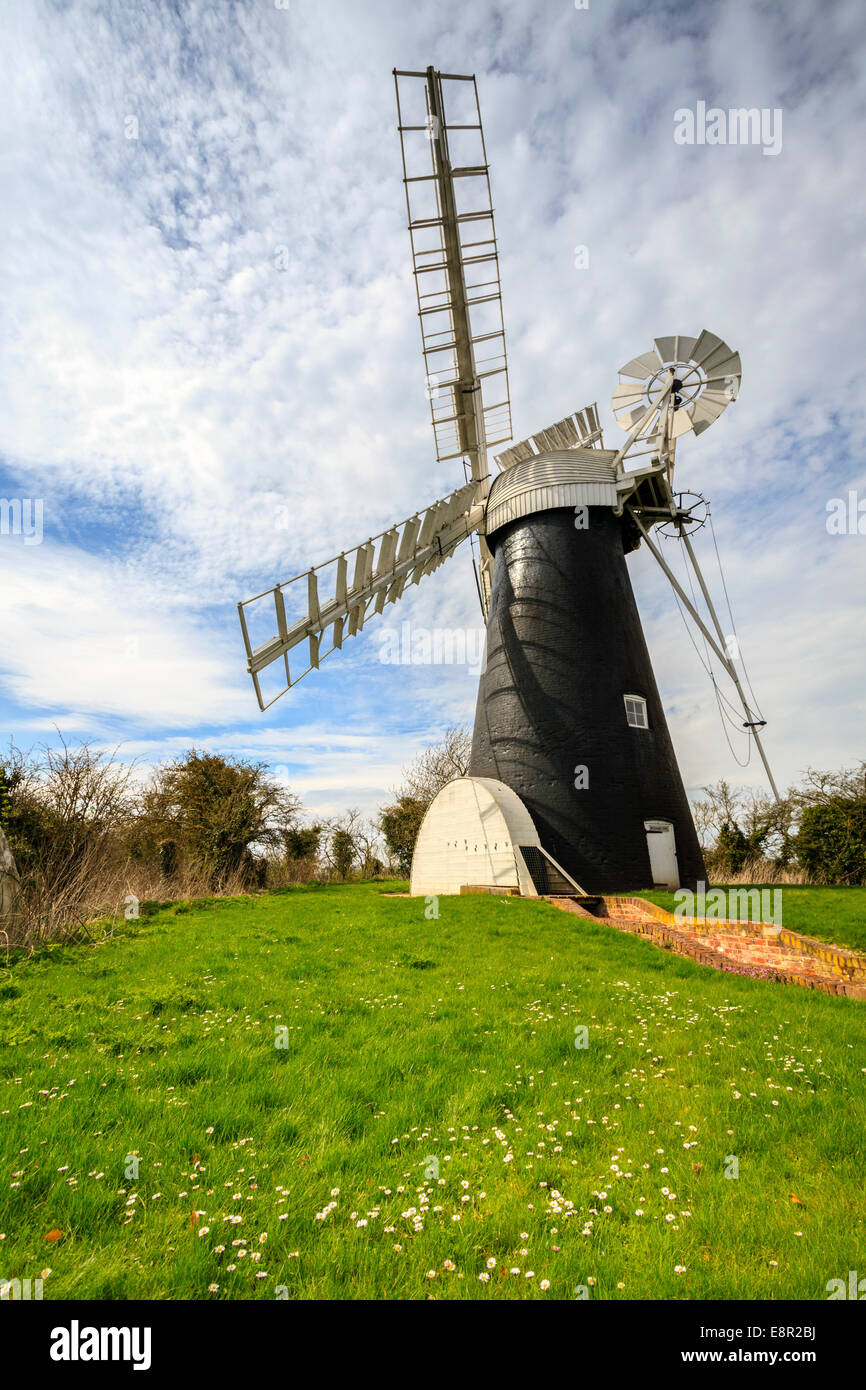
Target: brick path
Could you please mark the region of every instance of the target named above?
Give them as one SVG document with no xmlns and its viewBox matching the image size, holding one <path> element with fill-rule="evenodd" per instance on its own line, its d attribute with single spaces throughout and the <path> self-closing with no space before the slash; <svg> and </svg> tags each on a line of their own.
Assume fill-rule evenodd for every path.
<svg viewBox="0 0 866 1390">
<path fill-rule="evenodd" d="M 641 936 L 676 954 L 688 956 L 702 964 L 730 972 L 818 989 L 824 992 L 866 1000 L 866 956 L 763 923 L 738 923 L 678 917 L 641 898 L 607 897 L 599 900 L 552 896 L 548 898 L 555 906 Z"/>
</svg>

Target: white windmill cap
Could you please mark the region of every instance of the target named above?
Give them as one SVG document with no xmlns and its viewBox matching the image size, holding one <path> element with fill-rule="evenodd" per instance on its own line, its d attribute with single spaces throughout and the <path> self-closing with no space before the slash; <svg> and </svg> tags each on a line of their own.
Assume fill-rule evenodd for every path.
<svg viewBox="0 0 866 1390">
<path fill-rule="evenodd" d="M 488 536 L 513 520 L 537 512 L 581 505 L 617 507 L 618 503 L 613 451 L 594 448 L 547 451 L 519 461 L 493 479 L 488 500 L 486 519 L 486 532 Z"/>
</svg>

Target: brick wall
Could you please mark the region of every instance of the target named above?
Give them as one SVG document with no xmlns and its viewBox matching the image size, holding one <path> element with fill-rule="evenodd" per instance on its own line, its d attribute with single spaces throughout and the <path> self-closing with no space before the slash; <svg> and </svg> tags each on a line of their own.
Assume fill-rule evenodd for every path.
<svg viewBox="0 0 866 1390">
<path fill-rule="evenodd" d="M 731 923 L 714 920 L 679 917 L 639 897 L 607 896 L 599 908 L 589 911 L 572 898 L 550 898 L 552 903 L 585 918 L 592 917 L 623 931 L 638 935 L 671 952 L 688 957 L 714 969 L 816 989 L 832 994 L 866 1000 L 866 956 L 764 923 Z"/>
</svg>

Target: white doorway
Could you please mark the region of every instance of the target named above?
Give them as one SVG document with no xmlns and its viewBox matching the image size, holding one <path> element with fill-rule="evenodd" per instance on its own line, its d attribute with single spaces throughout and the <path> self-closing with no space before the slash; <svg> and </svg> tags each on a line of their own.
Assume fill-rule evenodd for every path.
<svg viewBox="0 0 866 1390">
<path fill-rule="evenodd" d="M 680 886 L 673 823 L 661 820 L 646 820 L 645 826 L 652 876 L 652 886 L 676 889 Z"/>
</svg>

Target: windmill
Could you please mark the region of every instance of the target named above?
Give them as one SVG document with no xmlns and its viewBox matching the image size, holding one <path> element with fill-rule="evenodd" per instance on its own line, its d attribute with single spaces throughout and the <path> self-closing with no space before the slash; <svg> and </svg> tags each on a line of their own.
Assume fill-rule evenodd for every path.
<svg viewBox="0 0 866 1390">
<path fill-rule="evenodd" d="M 469 773 L 444 787 L 429 808 L 419 834 L 412 867 L 412 894 L 448 893 L 474 886 L 514 888 L 525 894 L 614 892 L 657 885 L 694 886 L 706 873 L 629 579 L 625 555 L 643 543 L 659 564 L 704 642 L 733 683 L 744 719 L 778 798 L 759 732 L 764 722 L 748 699 L 691 542 L 691 532 L 707 522 L 704 499 L 673 490 L 678 441 L 704 432 L 738 395 L 741 358 L 711 332 L 665 337 L 623 366 L 610 404 L 626 439 L 619 449 L 605 448 L 595 403 L 513 445 L 498 253 L 488 166 L 475 77 L 427 72 L 394 71 L 407 214 L 424 360 L 437 460 L 463 466 L 465 480 L 448 495 L 364 542 L 238 605 L 248 667 L 262 711 L 420 580 L 443 565 L 466 539 L 477 546 L 476 581 L 487 630 L 487 661 L 479 685 Z M 680 537 L 691 598 L 665 559 L 652 531 L 664 529 Z M 267 619 L 264 640 L 253 644 L 263 608 Z M 709 621 L 699 612 L 692 575 L 702 595 Z M 275 694 L 263 685 L 276 672 Z"/>
</svg>

